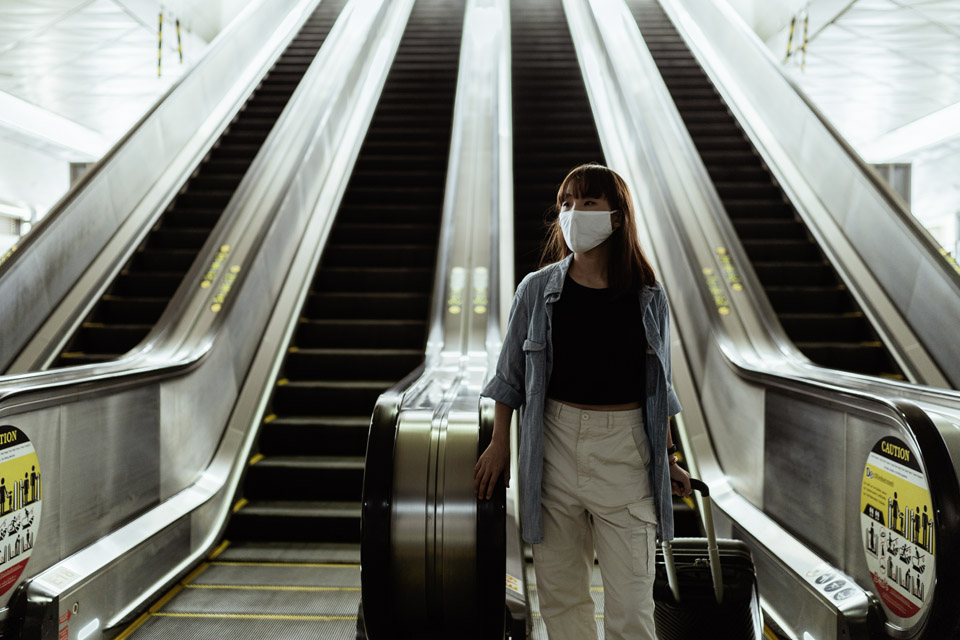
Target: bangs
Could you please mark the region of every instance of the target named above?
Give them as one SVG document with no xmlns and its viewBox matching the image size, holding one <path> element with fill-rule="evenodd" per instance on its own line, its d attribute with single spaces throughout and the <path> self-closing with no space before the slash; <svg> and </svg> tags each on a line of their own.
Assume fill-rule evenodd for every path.
<svg viewBox="0 0 960 640">
<path fill-rule="evenodd" d="M 616 197 L 618 191 L 610 171 L 606 167 L 596 164 L 591 164 L 580 166 L 571 171 L 564 180 L 557 193 L 557 205 L 559 209 L 565 194 L 578 198 L 588 197 L 595 198 L 603 197 L 612 202 Z"/>
</svg>

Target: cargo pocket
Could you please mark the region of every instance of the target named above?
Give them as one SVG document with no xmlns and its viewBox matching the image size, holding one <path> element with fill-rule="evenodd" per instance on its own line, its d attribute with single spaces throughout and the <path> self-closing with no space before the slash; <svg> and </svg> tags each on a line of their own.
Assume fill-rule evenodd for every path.
<svg viewBox="0 0 960 640">
<path fill-rule="evenodd" d="M 539 393 L 542 389 L 543 381 L 545 374 L 545 352 L 546 342 L 526 339 L 521 347 L 524 352 L 526 369 L 525 376 L 525 391 L 528 396 Z"/>
<path fill-rule="evenodd" d="M 631 548 L 633 559 L 633 570 L 636 575 L 652 575 L 655 571 L 656 547 L 656 526 L 657 522 L 654 501 L 650 499 L 628 504 L 627 508 L 634 521 L 634 527 L 631 533 Z"/>
</svg>

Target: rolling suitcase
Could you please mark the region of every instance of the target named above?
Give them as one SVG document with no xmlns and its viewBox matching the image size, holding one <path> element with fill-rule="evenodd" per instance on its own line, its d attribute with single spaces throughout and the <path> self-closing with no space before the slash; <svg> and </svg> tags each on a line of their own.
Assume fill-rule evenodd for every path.
<svg viewBox="0 0 960 640">
<path fill-rule="evenodd" d="M 686 640 L 696 638 L 743 640 L 763 640 L 763 626 L 755 570 L 750 550 L 743 541 L 728 539 L 717 540 L 713 524 L 708 489 L 702 481 L 691 479 L 692 488 L 702 493 L 704 522 L 708 538 L 679 538 L 664 543 L 657 553 L 656 574 L 654 589 L 656 631 L 659 640 Z"/>
</svg>

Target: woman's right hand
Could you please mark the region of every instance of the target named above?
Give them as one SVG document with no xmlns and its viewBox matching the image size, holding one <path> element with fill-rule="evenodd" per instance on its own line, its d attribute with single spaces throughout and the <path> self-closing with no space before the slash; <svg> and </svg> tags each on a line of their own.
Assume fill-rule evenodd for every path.
<svg viewBox="0 0 960 640">
<path fill-rule="evenodd" d="M 494 438 L 479 458 L 474 470 L 474 491 L 477 496 L 488 499 L 492 497 L 494 488 L 498 479 L 502 473 L 504 477 L 505 486 L 509 486 L 510 474 L 510 451 L 509 440 L 505 439 Z"/>
</svg>

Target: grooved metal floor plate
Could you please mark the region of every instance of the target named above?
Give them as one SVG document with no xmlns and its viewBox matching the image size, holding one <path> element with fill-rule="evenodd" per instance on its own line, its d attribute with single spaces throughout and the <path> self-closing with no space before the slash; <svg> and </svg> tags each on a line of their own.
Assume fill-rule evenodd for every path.
<svg viewBox="0 0 960 640">
<path fill-rule="evenodd" d="M 137 632 L 137 640 L 195 640 L 199 638 L 206 640 L 234 640 L 238 638 L 256 638 L 293 640 L 322 638 L 326 640 L 353 640 L 356 636 L 356 620 L 337 620 L 325 621 L 303 620 L 243 619 L 213 618 L 209 619 L 184 618 L 153 616 Z"/>
<path fill-rule="evenodd" d="M 360 566 L 335 566 L 285 565 L 280 564 L 270 565 L 244 563 L 230 564 L 216 562 L 211 564 L 191 582 L 191 585 L 243 585 L 266 586 L 319 587 L 360 587 Z"/>
<path fill-rule="evenodd" d="M 199 588 L 187 587 L 181 591 L 162 609 L 161 614 L 178 613 L 205 614 L 232 614 L 256 616 L 286 615 L 291 616 L 356 616 L 360 601 L 360 591 L 299 591 L 282 588 L 277 589 L 221 588 Z"/>
</svg>

